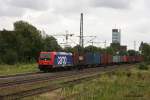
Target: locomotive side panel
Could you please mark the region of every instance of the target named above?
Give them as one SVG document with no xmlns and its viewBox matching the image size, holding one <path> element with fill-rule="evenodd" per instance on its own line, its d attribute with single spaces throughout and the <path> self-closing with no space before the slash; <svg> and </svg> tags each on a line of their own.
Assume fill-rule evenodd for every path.
<svg viewBox="0 0 150 100">
<path fill-rule="evenodd" d="M 69 66 L 73 66 L 73 56 L 70 54 L 65 53 L 67 54 L 61 54 L 59 53 L 55 55 L 54 60 L 54 67 L 62 67 Z"/>
</svg>

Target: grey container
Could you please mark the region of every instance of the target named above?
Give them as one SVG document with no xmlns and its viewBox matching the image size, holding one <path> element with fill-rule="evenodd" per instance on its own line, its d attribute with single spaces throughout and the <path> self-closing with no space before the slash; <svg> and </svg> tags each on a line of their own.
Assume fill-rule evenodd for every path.
<svg viewBox="0 0 150 100">
<path fill-rule="evenodd" d="M 121 63 L 121 56 L 118 56 L 118 63 Z"/>
<path fill-rule="evenodd" d="M 113 63 L 119 63 L 120 62 L 119 58 L 120 57 L 116 55 L 114 56 L 113 57 Z"/>
</svg>

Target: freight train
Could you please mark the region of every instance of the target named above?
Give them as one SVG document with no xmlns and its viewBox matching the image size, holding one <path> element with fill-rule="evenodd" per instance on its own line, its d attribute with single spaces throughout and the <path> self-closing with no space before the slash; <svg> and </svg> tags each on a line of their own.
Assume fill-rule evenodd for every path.
<svg viewBox="0 0 150 100">
<path fill-rule="evenodd" d="M 42 71 L 47 71 L 52 69 L 63 68 L 78 68 L 82 67 L 97 66 L 103 66 L 119 64 L 132 63 L 136 63 L 141 62 L 143 61 L 143 57 L 141 55 L 131 56 L 123 55 L 125 56 L 116 55 L 112 55 L 105 53 L 75 53 L 59 52 L 40 52 L 40 54 L 38 62 L 39 69 Z"/>
</svg>

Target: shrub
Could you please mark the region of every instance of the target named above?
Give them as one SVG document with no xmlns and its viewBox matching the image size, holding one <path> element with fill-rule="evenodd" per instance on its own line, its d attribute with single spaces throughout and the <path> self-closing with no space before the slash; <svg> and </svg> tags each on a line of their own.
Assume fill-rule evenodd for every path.
<svg viewBox="0 0 150 100">
<path fill-rule="evenodd" d="M 148 65 L 145 63 L 140 63 L 138 67 L 138 69 L 143 70 L 148 70 Z"/>
<path fill-rule="evenodd" d="M 3 63 L 1 57 L 0 60 L 0 64 L 2 64 Z"/>
<path fill-rule="evenodd" d="M 12 65 L 16 63 L 18 59 L 18 57 L 16 52 L 12 50 L 7 50 L 7 51 L 3 57 L 3 61 L 4 63 Z"/>
<path fill-rule="evenodd" d="M 126 72 L 126 76 L 129 77 L 131 77 L 132 73 L 129 71 L 130 72 Z"/>
</svg>

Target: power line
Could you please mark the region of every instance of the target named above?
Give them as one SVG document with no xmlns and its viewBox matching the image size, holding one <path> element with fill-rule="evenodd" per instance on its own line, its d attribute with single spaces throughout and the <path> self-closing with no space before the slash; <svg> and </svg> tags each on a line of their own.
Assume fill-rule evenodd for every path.
<svg viewBox="0 0 150 100">
<path fill-rule="evenodd" d="M 75 34 L 69 34 L 69 32 L 67 30 L 65 34 L 54 34 L 51 36 L 58 36 L 56 37 L 60 36 L 64 36 L 66 41 L 66 42 L 62 44 L 66 44 L 66 47 L 70 46 L 69 45 L 69 41 L 68 43 L 69 37 L 71 37 Z"/>
<path fill-rule="evenodd" d="M 95 42 L 97 44 L 104 43 L 104 48 L 106 48 L 106 40 L 103 42 L 97 42 L 91 41 L 88 43 L 92 43 L 92 47 L 93 46 Z"/>
</svg>

